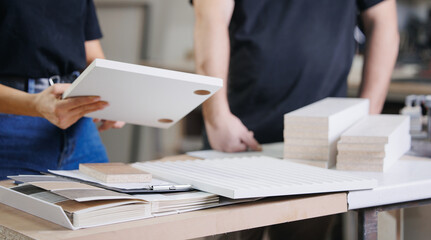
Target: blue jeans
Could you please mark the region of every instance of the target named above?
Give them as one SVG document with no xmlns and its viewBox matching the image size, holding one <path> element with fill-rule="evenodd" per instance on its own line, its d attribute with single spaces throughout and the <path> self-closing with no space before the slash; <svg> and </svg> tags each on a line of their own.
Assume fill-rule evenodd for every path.
<svg viewBox="0 0 431 240">
<path fill-rule="evenodd" d="M 65 170 L 78 169 L 79 163 L 96 163 L 108 161 L 106 151 L 102 143 L 96 127 L 90 118 L 82 118 L 68 129 L 63 130 L 55 126 L 45 119 L 37 117 L 33 117 L 8 114 L 0 114 L 0 179 L 6 179 L 7 175 L 28 174 L 38 174 L 41 172 L 45 172 L 49 169 L 58 169 Z"/>
</svg>

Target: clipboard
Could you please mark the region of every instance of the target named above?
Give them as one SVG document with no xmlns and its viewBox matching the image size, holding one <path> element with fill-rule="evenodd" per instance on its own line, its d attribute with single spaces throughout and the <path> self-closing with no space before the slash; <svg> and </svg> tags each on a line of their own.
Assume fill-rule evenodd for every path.
<svg viewBox="0 0 431 240">
<path fill-rule="evenodd" d="M 48 170 L 49 176 L 56 178 L 64 179 L 64 181 L 76 181 L 88 184 L 94 186 L 118 192 L 130 194 L 145 193 L 170 192 L 178 192 L 194 190 L 190 184 L 178 184 L 170 182 L 155 178 L 149 183 L 126 183 L 122 184 L 114 183 L 105 183 L 81 173 L 77 170 Z M 18 182 L 48 181 L 51 179 L 43 179 L 47 177 L 46 175 L 20 175 L 18 176 L 8 176 L 9 178 Z"/>
</svg>

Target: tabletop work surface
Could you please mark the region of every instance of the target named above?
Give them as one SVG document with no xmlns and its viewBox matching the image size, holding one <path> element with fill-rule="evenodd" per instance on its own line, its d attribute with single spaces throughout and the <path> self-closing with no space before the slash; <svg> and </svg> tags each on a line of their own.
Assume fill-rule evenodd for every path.
<svg viewBox="0 0 431 240">
<path fill-rule="evenodd" d="M 180 214 L 133 221 L 73 231 L 5 205 L 0 203 L 0 239 L 127 239 L 186 239 L 206 236 L 269 225 L 321 216 L 330 215 L 347 211 L 347 198 L 346 193 L 335 193 L 331 194 L 306 195 L 291 197 L 282 197 L 262 199 L 257 201 L 185 213 Z"/>
</svg>

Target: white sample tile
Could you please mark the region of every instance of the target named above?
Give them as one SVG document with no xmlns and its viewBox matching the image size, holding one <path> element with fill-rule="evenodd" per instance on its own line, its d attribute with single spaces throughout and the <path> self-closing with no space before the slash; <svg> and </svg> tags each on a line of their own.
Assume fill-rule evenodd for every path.
<svg viewBox="0 0 431 240">
<path fill-rule="evenodd" d="M 301 145 L 324 147 L 328 147 L 329 145 L 329 141 L 325 139 L 319 139 L 301 138 L 292 138 L 284 136 L 284 144 L 287 145 L 298 145 L 303 146 Z"/>
<path fill-rule="evenodd" d="M 330 168 L 329 163 L 328 161 L 311 160 L 297 159 L 285 159 L 286 161 L 290 161 L 295 163 L 304 164 L 316 167 L 323 168 Z"/>
<path fill-rule="evenodd" d="M 350 158 L 383 158 L 386 156 L 386 152 L 384 151 L 339 151 L 337 157 L 337 158 L 341 157 Z"/>
<path fill-rule="evenodd" d="M 354 125 L 342 134 L 341 139 L 342 143 L 371 143 L 384 144 L 389 143 L 390 139 L 395 142 L 397 137 L 404 137 L 409 135 L 409 128 L 410 124 L 408 116 L 387 114 L 381 114 L 379 115 L 371 115 L 363 119 Z"/>
<path fill-rule="evenodd" d="M 289 159 L 316 160 L 324 160 L 328 161 L 327 167 L 333 167 L 336 163 L 336 159 L 337 149 L 336 144 L 341 134 L 348 128 L 361 119 L 368 115 L 369 107 L 369 99 L 347 98 L 326 98 L 324 99 L 284 115 L 284 129 L 285 149 L 284 158 Z M 307 143 L 315 143 L 322 144 L 324 141 L 328 141 L 323 145 L 328 150 L 323 153 L 316 153 L 318 146 L 312 146 L 310 145 L 308 149 L 304 148 L 300 151 L 297 151 L 298 148 L 288 147 L 295 145 L 294 139 L 300 139 L 296 145 L 301 145 L 300 142 Z"/>
<path fill-rule="evenodd" d="M 338 151 L 342 151 L 349 152 L 347 151 L 356 152 L 386 152 L 387 150 L 387 144 L 383 143 L 346 143 L 342 140 L 338 141 L 337 146 Z"/>
<path fill-rule="evenodd" d="M 284 159 L 298 159 L 310 161 L 314 160 L 315 161 L 327 161 L 326 168 L 331 168 L 336 164 L 337 146 L 337 139 L 333 139 L 329 140 L 327 146 L 313 145 L 311 144 L 307 146 L 305 145 L 301 145 L 289 144 L 285 143 L 284 150 Z M 324 166 L 320 163 L 319 163 L 312 166 Z M 313 142 L 317 139 L 313 139 L 311 141 Z M 303 151 L 296 151 L 300 149 Z M 324 151 L 321 149 L 325 149 Z"/>
<path fill-rule="evenodd" d="M 364 170 L 364 164 L 369 164 L 370 166 L 369 171 L 385 171 L 391 167 L 400 157 L 410 149 L 411 141 L 409 131 L 409 117 L 400 115 L 371 115 L 354 125 L 341 136 L 341 143 L 345 143 L 353 145 L 356 144 L 362 145 L 367 144 L 376 145 L 380 148 L 384 145 L 386 145 L 384 152 L 384 158 L 374 158 L 377 162 L 373 161 L 371 153 L 367 158 L 366 154 L 360 155 L 356 150 L 349 154 L 352 156 L 347 156 L 350 151 L 339 149 L 339 157 L 337 160 L 337 169 L 352 170 Z M 382 167 L 377 169 L 375 165 L 378 162 Z M 368 149 L 363 151 L 363 153 L 372 152 Z M 354 167 L 356 163 L 357 168 Z"/>
<path fill-rule="evenodd" d="M 385 171 L 384 165 L 382 164 L 367 164 L 347 163 L 337 163 L 336 168 L 337 170 L 346 171 L 360 171 L 377 172 L 381 172 Z"/>
<path fill-rule="evenodd" d="M 301 153 L 320 154 L 322 155 L 329 156 L 329 151 L 330 153 L 329 147 L 314 146 L 300 145 L 293 145 L 285 144 L 284 146 L 285 152 L 294 153 Z"/>
<path fill-rule="evenodd" d="M 292 138 L 307 139 L 328 140 L 330 136 L 328 135 L 331 134 L 327 131 L 320 131 L 304 130 L 298 129 L 294 130 L 290 130 L 286 129 L 286 125 L 284 130 L 283 135 L 285 138 Z"/>
<path fill-rule="evenodd" d="M 338 156 L 337 159 L 337 165 L 341 163 L 350 164 L 359 164 L 357 165 L 364 164 L 376 165 L 378 164 L 383 166 L 383 164 L 385 160 L 385 158 L 381 158 L 363 157 L 354 157 L 356 158 L 348 157 L 342 157 Z"/>
<path fill-rule="evenodd" d="M 334 136 L 338 136 L 349 127 L 362 118 L 368 115 L 369 109 L 369 99 L 349 98 L 326 98 L 299 109 L 291 112 L 284 115 L 284 120 L 285 126 L 297 123 L 302 124 L 327 124 L 328 128 L 328 138 L 332 138 Z"/>
<path fill-rule="evenodd" d="M 345 191 L 357 189 L 366 189 L 373 188 L 377 182 L 373 179 L 354 177 L 348 173 L 314 167 L 283 160 L 267 157 L 246 157 L 244 158 L 234 158 L 197 160 L 152 162 L 136 163 L 135 166 L 156 176 L 172 181 L 185 184 L 190 184 L 197 189 L 235 199 L 240 198 L 261 197 L 315 193 Z"/>
<path fill-rule="evenodd" d="M 207 99 L 222 87 L 222 80 L 217 78 L 210 77 L 131 64 L 100 59 L 95 59 L 75 81 L 70 88 L 65 91 L 63 98 L 82 96 L 100 96 L 102 100 L 107 101 L 110 105 L 102 110 L 88 114 L 87 116 L 101 119 L 123 121 L 129 123 L 162 128 L 167 128 L 171 126 Z"/>
<path fill-rule="evenodd" d="M 386 171 L 391 168 L 398 159 L 410 149 L 410 137 L 405 137 L 403 138 L 398 138 L 396 142 L 389 144 L 384 158 L 373 158 L 355 157 L 345 157 L 341 156 L 341 158 L 337 157 L 337 169 L 342 170 L 367 171 Z M 364 167 L 369 164 L 369 167 Z M 380 167 L 376 167 L 377 164 Z"/>
<path fill-rule="evenodd" d="M 327 134 L 328 130 L 329 132 L 328 125 L 326 122 L 322 124 L 312 124 L 296 123 L 288 122 L 284 124 L 284 131 L 287 132 L 326 132 Z"/>
<path fill-rule="evenodd" d="M 284 155 L 284 159 L 302 159 L 309 160 L 324 161 L 328 161 L 329 163 L 329 155 L 327 154 L 308 152 L 299 152 L 285 151 Z"/>
</svg>

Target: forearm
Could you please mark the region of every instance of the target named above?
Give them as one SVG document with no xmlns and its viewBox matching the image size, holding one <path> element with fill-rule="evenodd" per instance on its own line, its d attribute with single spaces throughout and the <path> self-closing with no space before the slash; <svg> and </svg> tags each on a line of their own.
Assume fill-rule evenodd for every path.
<svg viewBox="0 0 431 240">
<path fill-rule="evenodd" d="M 195 0 L 194 5 L 196 19 L 195 23 L 194 42 L 195 53 L 196 71 L 199 74 L 216 77 L 223 79 L 223 87 L 215 94 L 203 104 L 203 115 L 206 122 L 212 124 L 216 116 L 221 116 L 230 112 L 227 97 L 227 82 L 230 48 L 228 28 L 233 7 L 232 1 L 223 1 Z"/>
<path fill-rule="evenodd" d="M 363 75 L 360 94 L 361 97 L 370 99 L 370 114 L 377 114 L 381 112 L 384 104 L 391 79 L 392 72 L 394 67 L 398 51 L 398 35 L 393 35 L 393 37 L 389 39 L 385 39 L 384 36 L 378 36 L 381 34 L 374 34 L 369 40 L 369 46 L 365 54 L 364 63 Z"/>
<path fill-rule="evenodd" d="M 227 97 L 228 70 L 229 54 L 229 45 L 227 33 L 227 30 L 221 34 L 217 34 L 217 31 L 208 31 L 204 23 L 197 22 L 196 25 L 200 25 L 195 27 L 195 41 L 196 63 L 196 72 L 199 74 L 216 77 L 223 79 L 223 87 L 209 99 L 203 103 L 203 115 L 206 121 L 211 121 L 216 116 L 220 116 L 227 112 L 230 112 Z"/>
<path fill-rule="evenodd" d="M 230 112 L 227 96 L 227 85 L 228 81 L 227 77 L 229 57 L 229 44 L 227 34 L 227 29 L 222 34 L 217 36 L 216 31 L 209 31 L 205 30 L 205 23 L 198 23 L 195 25 L 202 25 L 196 27 L 195 34 L 196 65 L 196 72 L 199 74 L 216 77 L 223 79 L 223 87 L 209 99 L 203 103 L 203 115 L 206 122 L 210 124 L 214 124 L 215 118 Z"/>
<path fill-rule="evenodd" d="M 41 116 L 36 110 L 34 103 L 34 95 L 5 86 L 0 84 L 0 112 L 2 113 L 22 115 L 33 116 Z"/>
<path fill-rule="evenodd" d="M 88 66 L 95 58 L 104 59 L 105 58 L 104 53 L 99 40 L 91 40 L 85 42 L 86 60 Z"/>
<path fill-rule="evenodd" d="M 397 58 L 399 42 L 399 36 L 397 24 L 395 0 L 387 0 L 368 10 L 364 15 L 365 32 L 367 39 L 360 95 L 361 97 L 370 99 L 370 114 L 377 114 L 381 112 L 385 101 L 391 78 L 392 72 Z"/>
</svg>

